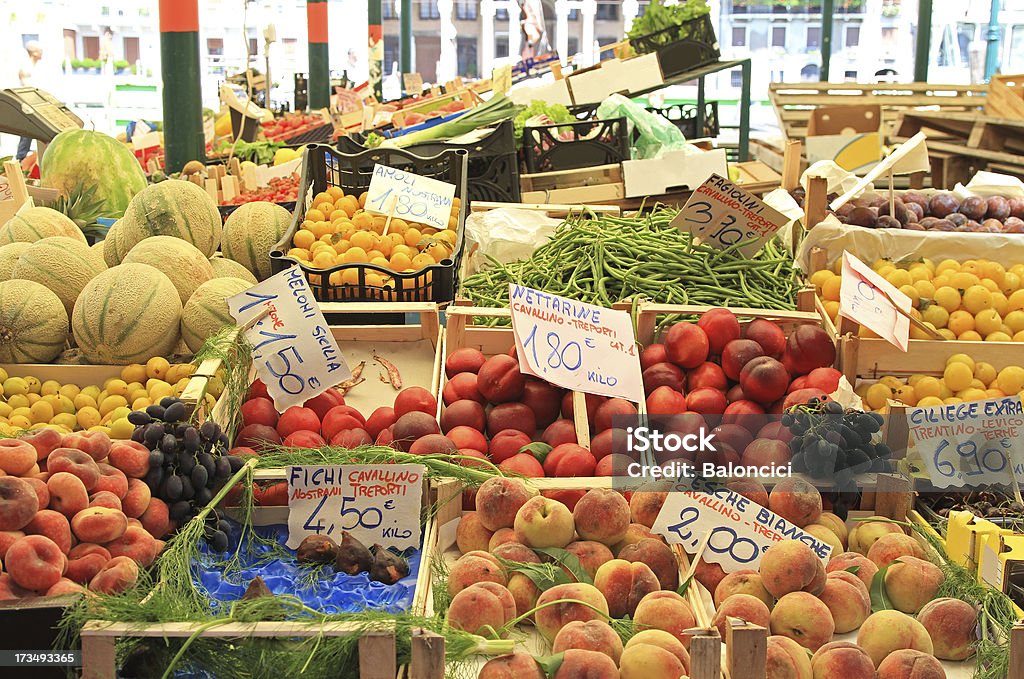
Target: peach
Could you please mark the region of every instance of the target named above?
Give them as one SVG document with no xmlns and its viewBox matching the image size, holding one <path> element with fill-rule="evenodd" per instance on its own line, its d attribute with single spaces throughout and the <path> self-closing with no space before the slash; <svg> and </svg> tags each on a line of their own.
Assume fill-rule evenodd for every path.
<svg viewBox="0 0 1024 679">
<path fill-rule="evenodd" d="M 0 440 L 0 470 L 11 476 L 22 476 L 27 474 L 37 462 L 37 450 L 29 443 L 20 439 L 6 438 Z"/>
<path fill-rule="evenodd" d="M 147 484 L 136 478 L 133 477 L 128 479 L 128 492 L 122 501 L 122 510 L 128 517 L 137 518 L 141 516 L 149 506 L 151 498 L 151 492 Z"/>
<path fill-rule="evenodd" d="M 72 519 L 71 528 L 77 538 L 82 542 L 105 543 L 115 540 L 121 537 L 127 529 L 127 517 L 120 510 L 103 507 L 91 507 L 78 512 Z"/>
<path fill-rule="evenodd" d="M 447 613 L 450 624 L 455 628 L 470 632 L 484 634 L 488 636 L 498 635 L 502 627 L 516 617 L 516 605 L 511 593 L 502 585 L 491 582 L 483 582 L 472 585 L 460 592 L 452 599 Z"/>
<path fill-rule="evenodd" d="M 599 652 L 605 655 L 617 664 L 623 650 L 623 644 L 619 636 L 606 622 L 599 620 L 574 621 L 567 624 L 556 634 L 552 646 L 552 653 L 558 653 L 571 649 L 578 649 Z"/>
<path fill-rule="evenodd" d="M 157 554 L 155 541 L 152 535 L 143 528 L 129 525 L 121 537 L 105 545 L 113 558 L 124 556 L 129 557 L 145 568 L 151 565 Z"/>
<path fill-rule="evenodd" d="M 689 637 L 685 632 L 693 628 L 696 624 L 696 619 L 690 606 L 686 600 L 674 591 L 658 591 L 646 595 L 638 604 L 633 617 L 636 630 L 655 629 L 666 631 L 688 647 L 689 643 Z"/>
<path fill-rule="evenodd" d="M 702 559 L 698 562 L 694 571 L 694 577 L 708 592 L 713 594 L 716 591 L 717 587 L 724 578 L 726 574 L 720 565 L 711 563 Z"/>
<path fill-rule="evenodd" d="M 493 477 L 483 482 L 477 491 L 475 499 L 475 504 L 478 517 L 482 525 L 489 530 L 494 531 L 504 527 L 513 527 L 518 510 L 530 499 L 538 494 L 535 490 L 528 488 L 522 480 L 504 477 Z"/>
<path fill-rule="evenodd" d="M 855 575 L 863 582 L 866 588 L 870 589 L 871 584 L 874 577 L 878 570 L 877 566 L 865 556 L 856 552 L 845 552 L 837 554 L 834 551 L 829 561 L 826 565 L 826 572 L 845 571 L 856 569 Z"/>
<path fill-rule="evenodd" d="M 38 596 L 38 593 L 23 588 L 14 581 L 9 574 L 4 573 L 0 575 L 0 601 L 9 601 L 34 596 Z"/>
<path fill-rule="evenodd" d="M 765 486 L 759 481 L 755 479 L 743 478 L 729 480 L 726 484 L 727 488 L 749 499 L 753 502 L 764 507 L 768 507 L 769 501 L 769 494 Z"/>
<path fill-rule="evenodd" d="M 540 590 L 529 577 L 522 573 L 513 573 L 509 579 L 507 587 L 513 597 L 515 603 L 517 616 L 525 615 L 536 607 L 537 600 L 540 594 Z M 532 623 L 534 620 L 534 614 L 530 614 L 525 620 Z"/>
<path fill-rule="evenodd" d="M 886 656 L 895 651 L 903 649 L 913 649 L 929 654 L 933 653 L 933 645 L 927 631 L 921 623 L 908 615 L 896 610 L 883 610 L 873 613 L 864 623 L 857 634 L 857 643 L 871 658 L 876 669 Z"/>
<path fill-rule="evenodd" d="M 493 552 L 495 548 L 507 543 L 517 543 L 515 532 L 512 528 L 501 528 L 494 532 L 490 538 L 484 551 Z"/>
<path fill-rule="evenodd" d="M 882 536 L 872 544 L 867 553 L 867 557 L 877 565 L 880 569 L 888 565 L 898 558 L 905 556 L 911 556 L 923 560 L 926 556 L 921 545 L 913 538 L 902 533 L 890 533 Z"/>
<path fill-rule="evenodd" d="M 524 652 L 515 652 L 511 654 L 493 658 L 487 661 L 480 670 L 477 679 L 547 679 L 546 675 L 532 655 Z"/>
<path fill-rule="evenodd" d="M 781 596 L 770 615 L 770 626 L 772 634 L 784 636 L 792 639 L 805 648 L 815 651 L 830 640 L 834 632 L 834 624 L 831 613 L 826 605 L 809 592 L 795 591 Z"/>
<path fill-rule="evenodd" d="M 774 599 L 764 586 L 760 575 L 754 570 L 739 570 L 725 576 L 714 591 L 714 603 L 717 608 L 726 599 L 735 594 L 744 594 L 752 596 L 760 600 L 768 606 L 774 605 Z"/>
<path fill-rule="evenodd" d="M 93 488 L 100 477 L 100 473 L 97 463 L 88 453 L 75 449 L 63 447 L 54 450 L 47 458 L 47 471 L 53 474 L 60 472 L 70 473 L 81 480 L 87 491 Z"/>
<path fill-rule="evenodd" d="M 678 679 L 683 676 L 686 671 L 681 661 L 669 651 L 660 647 L 648 644 L 637 644 L 625 649 L 620 659 L 619 675 L 621 679 Z"/>
<path fill-rule="evenodd" d="M 102 491 L 94 493 L 89 496 L 89 507 L 105 507 L 122 511 L 122 504 L 120 499 L 113 493 L 109 491 Z"/>
<path fill-rule="evenodd" d="M 891 602 L 896 609 L 905 613 L 915 614 L 927 603 L 936 597 L 939 587 L 944 583 L 944 575 L 939 567 L 925 560 L 910 556 L 904 556 L 891 564 L 885 574 L 884 579 L 885 588 Z"/>
<path fill-rule="evenodd" d="M 769 509 L 796 526 L 803 527 L 816 521 L 822 512 L 822 501 L 819 491 L 813 485 L 799 477 L 788 477 L 777 484 L 771 491 L 769 495 Z"/>
<path fill-rule="evenodd" d="M 855 644 L 848 642 L 832 642 L 824 645 L 815 652 L 811 660 L 811 665 L 814 679 L 827 679 L 833 677 L 841 677 L 845 679 L 875 679 L 875 668 L 870 657 Z"/>
<path fill-rule="evenodd" d="M 480 522 L 476 512 L 468 512 L 463 515 L 457 527 L 456 534 L 456 539 L 460 552 L 464 554 L 471 551 L 488 551 L 488 542 L 494 533 L 483 526 Z"/>
<path fill-rule="evenodd" d="M 616 558 L 632 562 L 643 562 L 649 567 L 658 579 L 661 589 L 675 591 L 679 583 L 679 565 L 673 550 L 662 541 L 653 539 L 643 539 L 636 543 L 623 547 L 619 552 Z"/>
<path fill-rule="evenodd" d="M 110 464 L 123 472 L 127 477 L 139 479 L 145 477 L 149 470 L 149 451 L 140 443 L 133 441 L 115 440 L 111 445 L 108 460 Z"/>
<path fill-rule="evenodd" d="M 807 650 L 791 639 L 780 635 L 770 635 L 767 640 L 766 679 L 813 679 L 811 663 Z"/>
<path fill-rule="evenodd" d="M 828 511 L 823 511 L 819 517 L 817 523 L 828 527 L 839 539 L 843 547 L 843 552 L 847 549 L 849 532 L 845 523 L 840 517 L 833 513 Z"/>
<path fill-rule="evenodd" d="M 583 570 L 593 579 L 600 567 L 601 566 L 614 558 L 609 548 L 602 543 L 590 541 L 575 541 L 566 546 L 565 549 L 577 557 Z"/>
<path fill-rule="evenodd" d="M 871 546 L 883 535 L 891 533 L 903 533 L 902 528 L 897 524 L 885 519 L 875 519 L 871 520 L 858 522 L 849 533 L 848 544 L 849 551 L 858 553 L 866 556 Z"/>
<path fill-rule="evenodd" d="M 520 543 L 509 541 L 496 546 L 492 549 L 488 551 L 497 558 L 519 563 L 541 563 L 540 557 L 531 549 Z"/>
<path fill-rule="evenodd" d="M 75 547 L 69 555 L 69 560 L 65 575 L 69 579 L 80 584 L 88 584 L 96 574 L 100 572 L 110 559 L 109 552 L 105 549 L 96 545 L 103 552 L 97 551 L 75 554 L 74 550 L 89 543 L 83 543 Z"/>
<path fill-rule="evenodd" d="M 487 359 L 477 372 L 478 378 L 477 386 L 482 396 L 494 404 L 516 401 L 523 395 L 525 387 L 525 379 L 519 369 L 519 365 L 516 359 L 504 354 L 500 354 Z"/>
<path fill-rule="evenodd" d="M 647 645 L 661 648 L 670 652 L 682 663 L 685 672 L 689 672 L 690 662 L 690 657 L 687 649 L 674 635 L 661 630 L 649 629 L 636 632 L 626 644 L 626 648 L 639 645 Z"/>
<path fill-rule="evenodd" d="M 595 488 L 588 491 L 577 503 L 572 514 L 577 532 L 582 539 L 599 542 L 606 545 L 614 545 L 623 539 L 629 526 L 631 513 L 629 504 L 620 493 L 610 489 L 599 489 Z"/>
<path fill-rule="evenodd" d="M 148 506 L 139 519 L 141 526 L 155 538 L 161 538 L 168 534 L 172 529 L 169 516 L 169 510 L 167 504 L 158 498 L 151 498 Z"/>
<path fill-rule="evenodd" d="M 44 592 L 58 582 L 64 574 L 67 564 L 65 555 L 54 541 L 42 535 L 27 535 L 17 541 L 8 549 L 4 562 L 9 575 L 18 586 L 37 592 Z"/>
<path fill-rule="evenodd" d="M 946 679 L 946 673 L 940 661 L 928 654 L 917 650 L 907 649 L 901 649 L 890 654 L 879 664 L 877 678 L 882 679 Z"/>
<path fill-rule="evenodd" d="M 636 523 L 631 523 L 627 529 L 625 537 L 622 541 L 611 546 L 611 551 L 616 554 L 628 545 L 635 544 L 644 539 L 656 539 L 664 541 L 664 538 L 652 532 L 650 528 L 642 524 Z"/>
<path fill-rule="evenodd" d="M 67 578 L 62 578 L 45 592 L 45 597 L 51 597 L 76 594 L 84 594 L 88 591 L 80 584 Z"/>
<path fill-rule="evenodd" d="M 728 596 L 720 604 L 716 603 L 716 613 L 711 624 L 717 628 L 722 639 L 726 639 L 726 629 L 729 618 L 737 618 L 749 623 L 768 628 L 771 621 L 771 612 L 765 602 L 758 598 L 748 594 L 739 593 Z"/>
<path fill-rule="evenodd" d="M 29 477 L 24 479 L 26 481 L 32 486 L 37 495 L 39 509 L 44 509 L 48 507 L 50 500 L 49 490 L 45 481 L 35 477 Z"/>
<path fill-rule="evenodd" d="M 595 586 L 583 583 L 572 583 L 554 586 L 541 593 L 537 600 L 537 606 L 541 608 L 535 613 L 535 624 L 541 635 L 550 642 L 554 640 L 560 630 L 569 623 L 575 621 L 604 620 L 609 613 L 608 604 L 603 595 Z"/>
<path fill-rule="evenodd" d="M 620 559 L 614 559 L 602 565 L 598 570 L 594 578 L 594 585 L 605 596 L 611 616 L 617 618 L 633 615 L 641 599 L 649 593 L 658 591 L 660 587 L 658 579 L 647 565 L 641 562 L 631 562 Z"/>
<path fill-rule="evenodd" d="M 564 651 L 563 658 L 556 671 L 552 674 L 551 679 L 620 679 L 618 669 L 615 662 L 603 653 L 596 651 L 570 648 Z"/>
<path fill-rule="evenodd" d="M 75 514 L 88 506 L 89 501 L 87 489 L 80 477 L 69 472 L 64 471 L 52 474 L 47 482 L 50 499 L 49 507 L 63 514 L 67 517 L 71 517 Z"/>
<path fill-rule="evenodd" d="M 46 459 L 50 452 L 62 445 L 63 435 L 55 429 L 49 428 L 41 428 L 30 434 L 24 435 L 19 438 L 24 441 L 30 444 L 35 448 L 37 455 L 36 461 L 39 462 Z"/>
<path fill-rule="evenodd" d="M 111 440 L 106 432 L 100 431 L 79 431 L 64 435 L 61 445 L 64 448 L 70 448 L 79 450 L 88 454 L 94 461 L 98 462 L 107 458 L 110 450 Z"/>
<path fill-rule="evenodd" d="M 17 540 L 26 534 L 20 530 L 12 530 L 10 531 L 0 531 L 0 561 L 4 558 L 9 547 Z"/>
<path fill-rule="evenodd" d="M 859 628 L 871 613 L 871 602 L 868 590 L 857 576 L 845 571 L 839 571 L 828 574 L 825 586 L 819 597 L 831 612 L 836 634 L 844 634 Z"/>
<path fill-rule="evenodd" d="M 119 499 L 124 498 L 128 491 L 128 481 L 126 476 L 122 471 L 111 465 L 101 461 L 98 465 L 100 476 L 91 492 L 109 491 L 116 495 Z"/>
<path fill-rule="evenodd" d="M 58 512 L 47 509 L 39 511 L 33 519 L 23 529 L 26 535 L 43 535 L 57 544 L 63 554 L 68 554 L 73 545 L 72 532 L 67 518 Z"/>
<path fill-rule="evenodd" d="M 813 523 L 803 527 L 803 530 L 817 539 L 831 547 L 831 553 L 839 553 L 843 551 L 843 545 L 840 539 L 831 528 L 823 524 L 817 523 Z"/>
<path fill-rule="evenodd" d="M 974 654 L 977 637 L 977 610 L 967 602 L 951 598 L 940 598 L 927 603 L 917 614 L 917 619 L 926 629 L 933 643 L 934 657 L 945 660 L 962 661 Z"/>
<path fill-rule="evenodd" d="M 633 523 L 641 524 L 649 528 L 652 527 L 668 495 L 667 491 L 650 491 L 644 490 L 634 492 L 630 499 L 629 504 L 631 519 Z"/>
<path fill-rule="evenodd" d="M 560 502 L 538 495 L 528 500 L 520 507 L 515 516 L 514 527 L 517 541 L 534 548 L 556 547 L 563 548 L 573 540 L 574 534 L 573 516 L 565 505 Z"/>
<path fill-rule="evenodd" d="M 453 596 L 463 589 L 480 582 L 492 582 L 505 586 L 507 582 L 507 575 L 497 558 L 484 551 L 471 551 L 461 556 L 451 567 L 448 579 L 448 586 L 449 594 Z"/>
<path fill-rule="evenodd" d="M 814 592 L 824 586 L 824 565 L 811 548 L 801 542 L 792 539 L 772 544 L 763 554 L 760 563 L 760 573 L 763 585 L 768 592 L 777 599 L 791 592 L 804 591 Z"/>
<path fill-rule="evenodd" d="M 89 581 L 89 589 L 96 592 L 113 595 L 122 592 L 134 586 L 139 578 L 139 565 L 131 558 L 127 556 L 115 556 L 109 560 L 97 574 Z"/>
</svg>

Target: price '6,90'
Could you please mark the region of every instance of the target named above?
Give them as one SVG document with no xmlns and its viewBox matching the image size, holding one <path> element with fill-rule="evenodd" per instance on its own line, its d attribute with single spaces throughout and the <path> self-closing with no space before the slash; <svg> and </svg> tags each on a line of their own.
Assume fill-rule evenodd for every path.
<svg viewBox="0 0 1024 679">
<path fill-rule="evenodd" d="M 717 230 L 705 237 L 713 239 L 727 246 L 734 245 L 742 241 L 756 238 L 757 232 L 746 230 L 736 226 L 737 220 L 736 215 L 728 214 L 722 218 L 721 223 L 717 225 Z M 713 220 L 715 214 L 711 211 L 712 205 L 706 201 L 698 201 L 690 205 L 690 209 L 686 217 L 686 221 L 700 226 L 698 232 L 703 235 L 710 229 L 709 225 Z"/>
<path fill-rule="evenodd" d="M 955 444 L 954 450 L 960 459 L 961 465 L 959 469 L 949 459 L 942 459 L 942 455 L 952 444 L 948 441 L 942 441 L 937 447 L 933 457 L 934 468 L 943 476 L 952 478 L 959 472 L 968 477 L 989 473 L 1000 473 L 1007 468 L 1008 461 L 1005 452 L 997 447 L 990 447 L 980 452 L 977 443 L 971 440 Z M 1001 446 L 1005 448 L 1010 447 L 1010 440 L 1002 439 Z"/>
<path fill-rule="evenodd" d="M 383 513 L 381 508 L 375 507 L 369 507 L 362 509 L 355 507 L 347 507 L 348 503 L 355 501 L 355 497 L 343 496 L 339 511 L 339 521 L 325 527 L 322 519 L 317 517 L 329 497 L 325 495 L 319 502 L 303 525 L 304 529 L 319 534 L 325 532 L 329 537 L 336 531 L 351 531 L 357 528 L 372 530 L 380 527 L 383 521 Z M 390 510 L 394 508 L 394 500 L 388 500 L 383 503 L 383 510 Z"/>
</svg>

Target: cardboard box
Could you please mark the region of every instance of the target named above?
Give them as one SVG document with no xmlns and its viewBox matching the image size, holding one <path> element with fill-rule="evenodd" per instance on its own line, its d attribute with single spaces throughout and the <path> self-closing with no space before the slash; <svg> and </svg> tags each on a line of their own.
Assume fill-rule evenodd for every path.
<svg viewBox="0 0 1024 679">
<path fill-rule="evenodd" d="M 725 149 L 716 149 L 697 155 L 689 155 L 682 151 L 671 151 L 656 159 L 632 160 L 622 161 L 622 171 L 626 197 L 635 197 L 664 194 L 676 191 L 696 189 L 713 174 L 729 176 Z"/>
<path fill-rule="evenodd" d="M 567 106 L 572 106 L 572 100 L 566 78 L 538 85 L 533 85 L 534 81 L 528 80 L 513 86 L 508 95 L 516 105 L 528 106 L 535 100 L 543 101 L 550 104 L 561 104 Z"/>
<path fill-rule="evenodd" d="M 875 105 L 820 107 L 813 111 L 808 123 L 807 137 L 805 141 L 808 164 L 823 160 L 832 160 L 845 170 L 859 174 L 869 170 L 881 160 L 883 148 L 882 117 L 880 106 Z"/>
<path fill-rule="evenodd" d="M 998 536 L 1002 530 L 999 526 L 987 520 L 976 517 L 973 513 L 966 511 L 952 511 L 949 513 L 946 537 L 945 550 L 950 560 L 972 572 L 976 572 L 982 556 L 982 545 L 989 536 L 994 535 Z"/>
<path fill-rule="evenodd" d="M 981 557 L 978 572 L 978 578 L 979 582 L 1002 592 L 1007 592 L 1015 566 L 1024 565 L 1024 535 L 1017 535 L 1008 530 L 1003 533 L 988 534 L 982 542 Z"/>
<path fill-rule="evenodd" d="M 612 93 L 625 93 L 657 87 L 664 83 L 659 62 L 655 53 L 651 53 L 626 60 L 612 59 L 601 62 L 598 67 L 591 68 L 569 75 L 567 79 L 574 104 L 579 105 L 599 103 Z"/>
</svg>

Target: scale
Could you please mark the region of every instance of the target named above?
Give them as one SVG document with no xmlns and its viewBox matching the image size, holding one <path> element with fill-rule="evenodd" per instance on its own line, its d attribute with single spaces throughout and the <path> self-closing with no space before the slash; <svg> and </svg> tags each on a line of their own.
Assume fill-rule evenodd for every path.
<svg viewBox="0 0 1024 679">
<path fill-rule="evenodd" d="M 60 132 L 66 129 L 79 129 L 83 127 L 83 121 L 71 111 L 60 101 L 47 92 L 33 87 L 19 87 L 0 90 L 0 132 L 35 139 L 43 146 L 48 143 Z M 40 156 L 43 149 L 39 148 Z"/>
</svg>

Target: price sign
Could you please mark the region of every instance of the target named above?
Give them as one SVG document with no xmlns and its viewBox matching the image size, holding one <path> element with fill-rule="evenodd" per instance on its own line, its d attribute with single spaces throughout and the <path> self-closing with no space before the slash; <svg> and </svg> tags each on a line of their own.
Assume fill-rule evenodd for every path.
<svg viewBox="0 0 1024 679">
<path fill-rule="evenodd" d="M 505 94 L 511 89 L 512 81 L 512 67 L 509 63 L 505 65 L 496 67 L 492 71 L 492 91 L 496 94 Z"/>
<path fill-rule="evenodd" d="M 910 321 L 906 315 L 897 310 L 897 306 L 908 314 L 912 307 L 911 299 L 861 261 L 848 252 L 844 252 L 843 257 L 839 315 L 854 321 L 871 330 L 905 352 L 908 348 Z"/>
<path fill-rule="evenodd" d="M 1019 395 L 1005 398 L 912 409 L 908 412 L 909 428 L 931 481 L 937 487 L 978 487 L 993 484 L 1012 484 L 1024 471 L 1019 451 L 1024 451 L 1024 412 Z"/>
<path fill-rule="evenodd" d="M 406 74 L 403 74 L 403 84 L 405 92 L 409 94 L 414 94 L 418 95 L 422 93 L 423 87 L 423 80 L 421 74 L 417 73 L 410 73 Z"/>
<path fill-rule="evenodd" d="M 289 530 L 287 546 L 295 550 L 305 537 L 312 535 L 325 535 L 340 543 L 344 530 L 368 547 L 376 544 L 401 550 L 420 547 L 421 534 L 420 517 L 422 489 L 425 467 L 417 464 L 388 465 L 293 466 L 288 468 Z"/>
<path fill-rule="evenodd" d="M 588 304 L 510 283 L 510 310 L 521 371 L 570 390 L 623 398 L 636 403 L 645 400 L 634 330 L 629 313 Z"/>
<path fill-rule="evenodd" d="M 675 228 L 691 233 L 697 242 L 709 244 L 722 250 L 743 242 L 738 249 L 749 257 L 755 255 L 778 229 L 790 221 L 787 217 L 761 200 L 717 174 L 712 174 L 691 196 L 672 224 Z"/>
<path fill-rule="evenodd" d="M 689 552 L 696 552 L 704 538 L 710 533 L 703 555 L 704 560 L 721 566 L 727 574 L 742 569 L 756 569 L 762 554 L 772 545 L 783 540 L 792 539 L 805 543 L 823 560 L 828 561 L 832 547 L 762 506 L 712 480 L 696 478 L 682 480 L 668 494 L 665 502 L 652 528 L 653 532 L 663 535 L 670 544 L 683 544 Z"/>
<path fill-rule="evenodd" d="M 227 300 L 230 313 L 239 325 L 253 324 L 244 333 L 253 348 L 253 362 L 260 378 L 265 384 L 277 410 L 281 412 L 292 405 L 299 405 L 325 391 L 331 386 L 350 378 L 351 373 L 305 278 L 298 267 L 291 267 Z"/>
<path fill-rule="evenodd" d="M 375 166 L 368 193 L 366 207 L 368 211 L 380 214 L 391 214 L 406 221 L 420 222 L 438 229 L 447 229 L 451 216 L 455 189 L 455 185 L 378 164 Z"/>
</svg>

